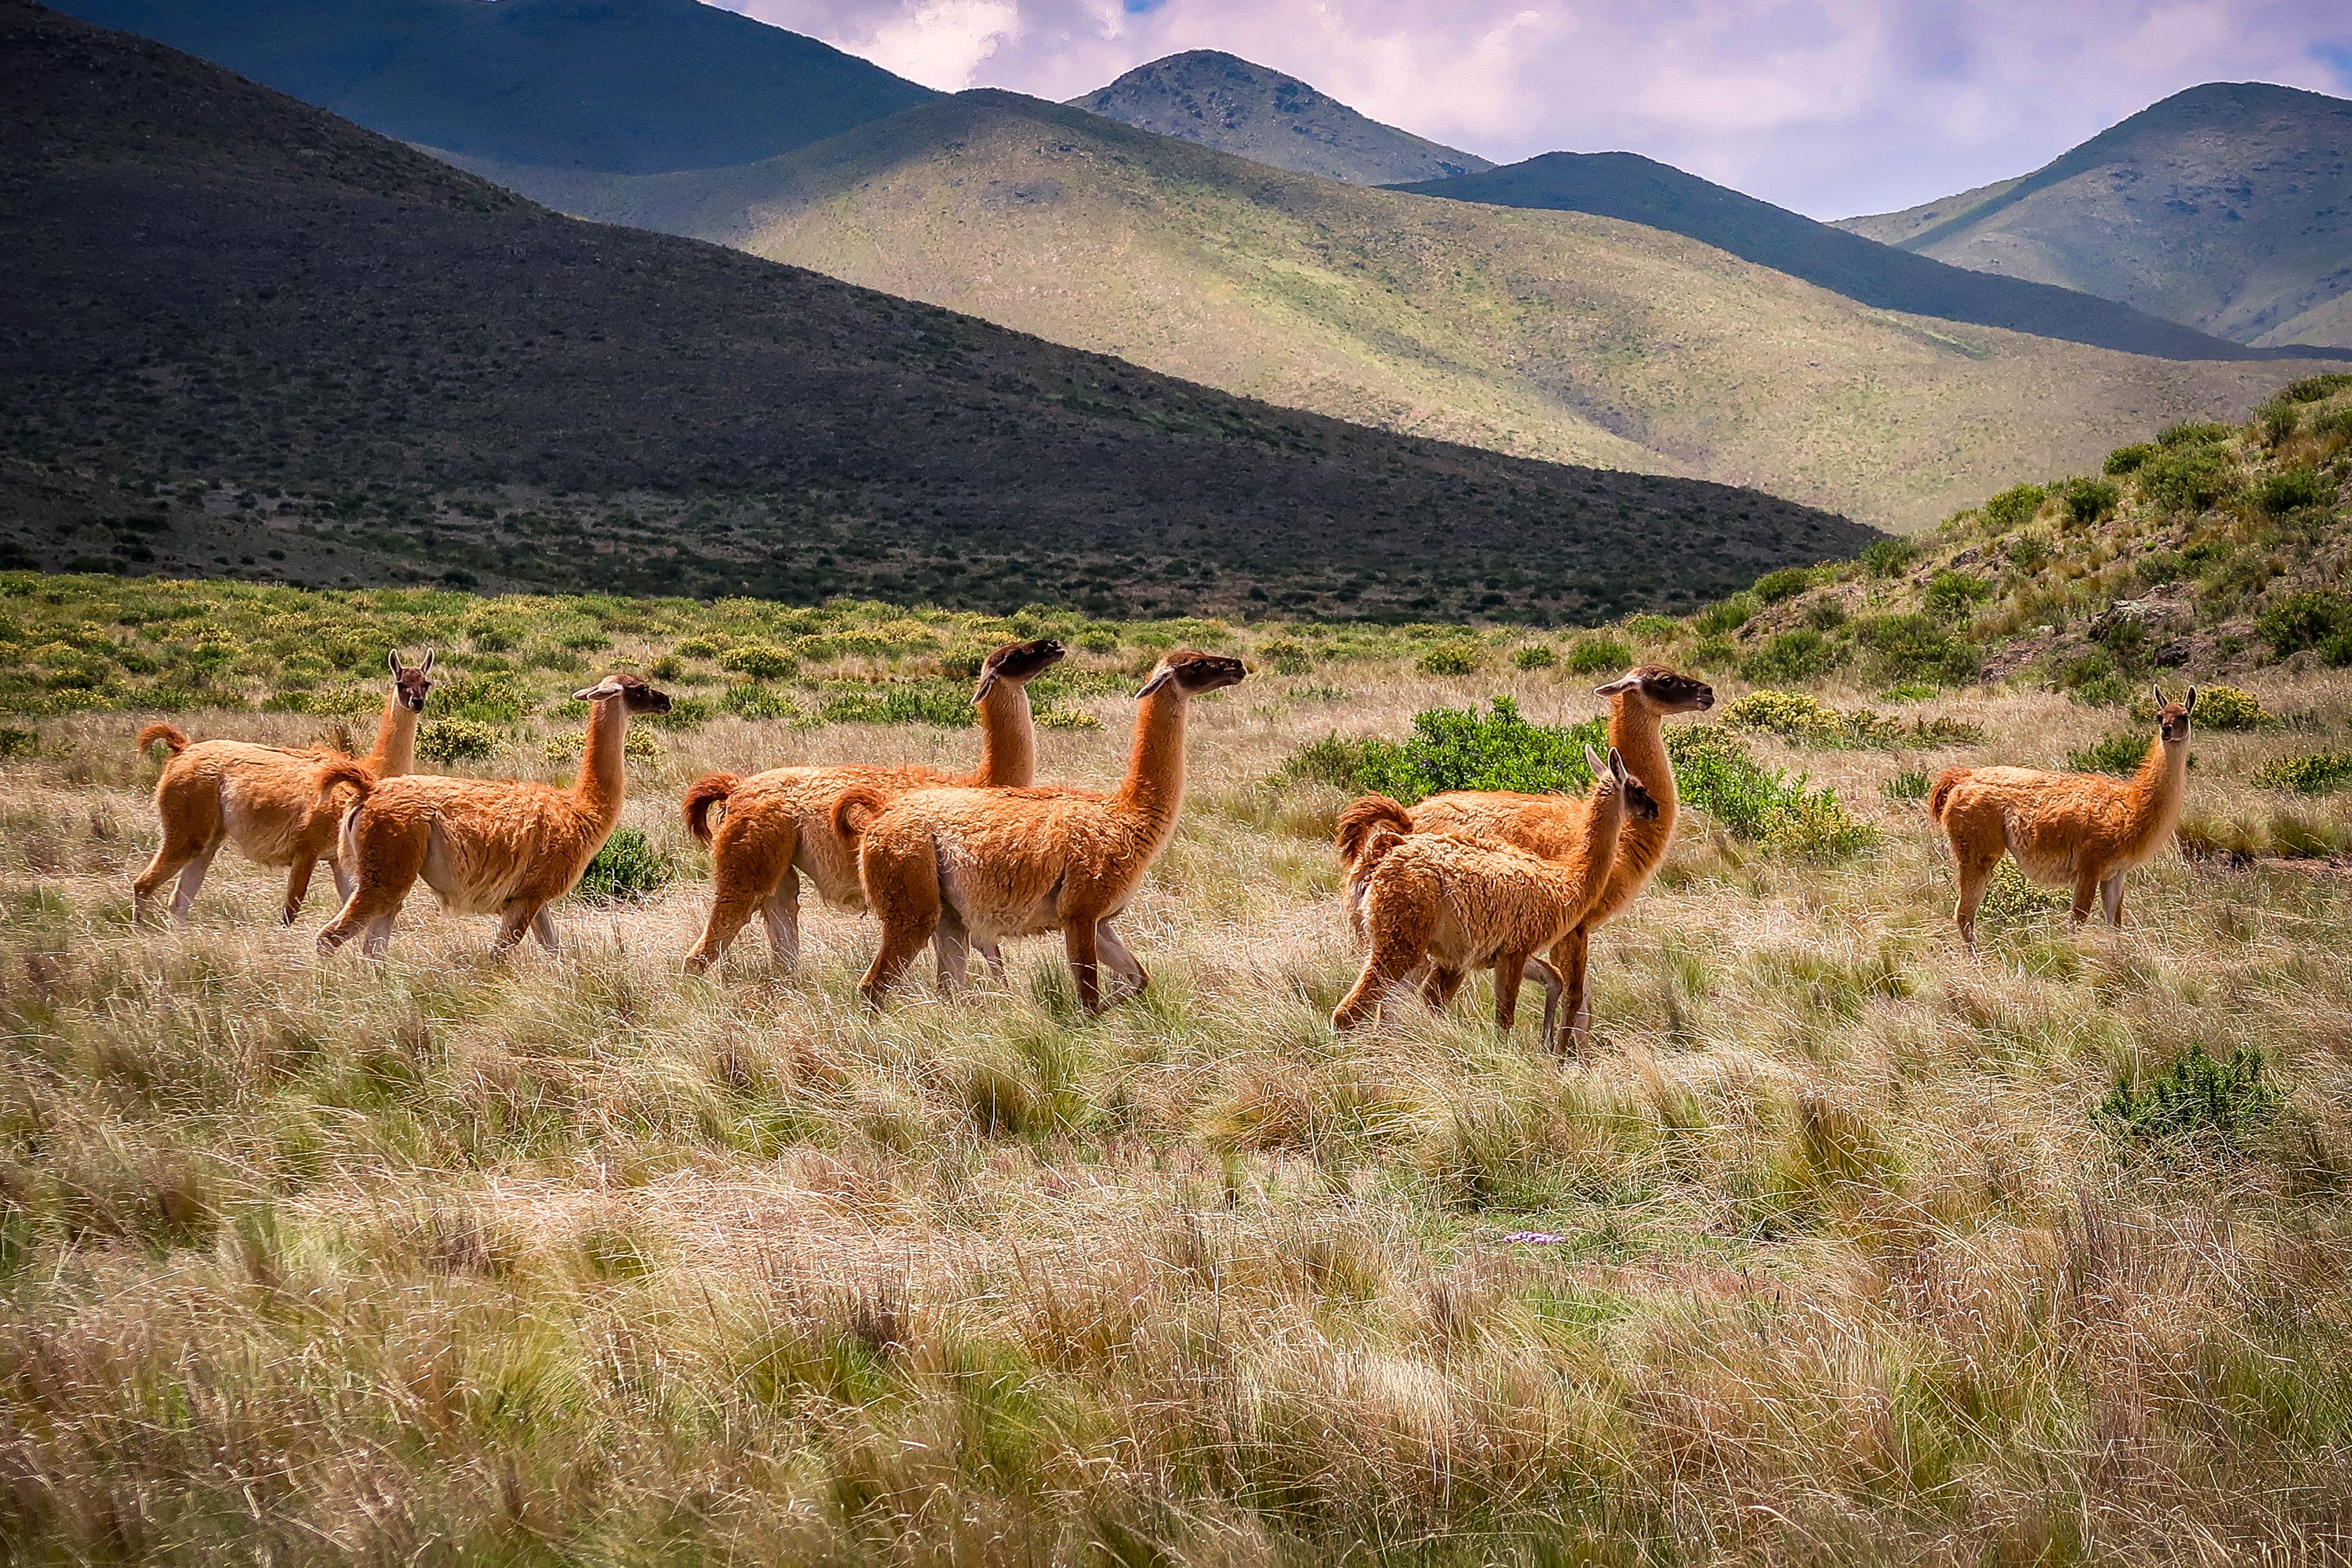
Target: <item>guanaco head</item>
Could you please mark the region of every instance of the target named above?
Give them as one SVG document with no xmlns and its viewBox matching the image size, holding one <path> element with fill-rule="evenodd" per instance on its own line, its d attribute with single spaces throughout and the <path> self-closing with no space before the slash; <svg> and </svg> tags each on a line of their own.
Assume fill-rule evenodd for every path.
<svg viewBox="0 0 2352 1568">
<path fill-rule="evenodd" d="M 1618 748 L 1612 746 L 1605 762 L 1589 744 L 1585 749 L 1586 759 L 1597 780 L 1606 779 L 1622 799 L 1624 811 L 1629 817 L 1640 820 L 1654 820 L 1659 816 L 1659 805 L 1639 778 L 1629 772 Z"/>
<path fill-rule="evenodd" d="M 626 712 L 633 714 L 662 714 L 670 711 L 673 700 L 667 694 L 652 688 L 635 675 L 622 672 L 608 675 L 596 686 L 577 691 L 573 695 L 576 700 L 599 702 L 617 698 L 623 700 Z"/>
<path fill-rule="evenodd" d="M 1136 694 L 1139 700 L 1172 684 L 1182 696 L 1190 697 L 1240 683 L 1246 676 L 1246 668 L 1239 658 L 1188 649 L 1171 651 L 1162 658 L 1145 685 Z"/>
<path fill-rule="evenodd" d="M 397 649 L 388 650 L 388 665 L 394 679 L 394 694 L 398 701 L 412 711 L 422 712 L 434 683 L 429 676 L 436 661 L 436 650 L 427 648 L 421 665 L 404 668 Z"/>
<path fill-rule="evenodd" d="M 2185 702 L 2172 703 L 2166 700 L 2159 684 L 2152 687 L 2158 706 L 2158 719 L 2163 742 L 2168 747 L 2187 743 L 2190 731 L 2190 721 L 2197 697 L 2197 689 L 2192 686 L 2188 689 Z"/>
<path fill-rule="evenodd" d="M 1596 694 L 1613 699 L 1626 693 L 1655 712 L 1664 714 L 1707 710 L 1715 701 L 1712 688 L 1706 683 L 1662 666 L 1636 667 L 1617 679 L 1594 689 Z"/>
<path fill-rule="evenodd" d="M 1067 648 L 1056 639 L 1042 638 L 1009 645 L 992 652 L 984 662 L 971 702 L 978 706 L 999 679 L 1023 685 L 1066 658 Z"/>
</svg>

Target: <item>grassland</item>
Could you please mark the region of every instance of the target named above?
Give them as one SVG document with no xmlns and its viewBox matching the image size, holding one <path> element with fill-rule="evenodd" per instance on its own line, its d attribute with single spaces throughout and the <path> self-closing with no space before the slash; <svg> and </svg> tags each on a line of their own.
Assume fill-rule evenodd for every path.
<svg viewBox="0 0 2352 1568">
<path fill-rule="evenodd" d="M 713 240 L 1267 402 L 1532 458 L 1749 484 L 1886 529 L 1915 531 L 2017 479 L 2092 464 L 2109 448 L 2181 418 L 2236 418 L 2280 382 L 2325 365 L 2171 362 L 1870 307 L 1657 228 L 1580 214 L 1503 208 L 1360 188 L 1299 175 L 1012 94 L 975 92 L 915 109 L 760 164 L 639 178 L 467 165 L 563 211 Z"/>
<path fill-rule="evenodd" d="M 1507 695 L 1543 723 L 1595 712 L 1579 637 L 1503 630 L 982 618 L 888 608 L 300 590 L 14 575 L 0 579 L 12 669 L 0 783 L 0 1540 L 19 1562 L 1195 1562 L 1990 1563 L 2326 1560 L 2347 1546 L 2351 1120 L 2352 884 L 2320 862 L 2160 859 L 2133 879 L 2130 928 L 2069 934 L 2062 912 L 2012 891 L 1970 959 L 1948 933 L 1949 880 L 1904 781 L 1952 761 L 2062 762 L 2116 717 L 2032 681 L 1902 699 L 1851 664 L 1811 690 L 1905 721 L 1895 744 L 1749 746 L 1832 788 L 1876 841 L 1834 858 L 1782 859 L 1696 816 L 1654 890 L 1598 945 L 1599 1045 L 1566 1064 L 1458 1014 L 1341 1040 L 1322 1019 L 1354 973 L 1325 836 L 1343 794 L 1294 766 L 1326 737 L 1402 737 L 1415 711 Z M 1176 637 L 1244 652 L 1259 673 L 1196 709 L 1184 823 L 1128 925 L 1155 992 L 1097 1023 L 1075 1013 L 1050 943 L 1015 944 L 1012 991 L 863 1016 L 852 1005 L 871 926 L 820 912 L 797 973 L 748 941 L 714 983 L 680 973 L 708 890 L 673 801 L 696 773 L 833 758 L 961 760 L 975 737 L 946 723 L 846 721 L 884 710 L 948 721 L 972 648 L 1051 629 L 1076 649 L 1045 699 L 1044 772 L 1100 784 L 1120 765 L 1132 672 Z M 628 663 L 693 700 L 633 763 L 626 822 L 676 873 L 636 902 L 567 905 L 563 957 L 485 958 L 483 925 L 411 906 L 386 968 L 313 958 L 310 931 L 270 924 L 277 879 L 225 856 L 184 931 L 133 930 L 126 884 L 152 838 L 132 729 L 158 707 L 194 732 L 299 740 L 356 719 L 378 643 L 435 641 L 446 670 L 424 733 L 464 716 L 496 738 L 477 769 L 553 775 L 581 671 Z M 2273 723 L 2198 736 L 2194 810 L 2312 814 L 2352 832 L 2344 795 L 2288 799 L 2253 782 L 2279 757 L 2346 742 L 2352 678 L 2273 668 L 2246 678 Z M 2243 1125 L 2169 1134 L 2103 1111 L 2121 1079 L 2147 1086 L 2191 1049 L 2265 1056 Z M 1615 627 L 1634 656 L 1685 659 L 1707 636 L 1692 622 Z"/>
</svg>

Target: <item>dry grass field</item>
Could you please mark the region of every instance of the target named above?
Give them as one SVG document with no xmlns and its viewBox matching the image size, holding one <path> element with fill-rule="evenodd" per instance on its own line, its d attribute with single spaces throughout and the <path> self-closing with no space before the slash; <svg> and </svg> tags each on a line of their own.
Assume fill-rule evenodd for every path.
<svg viewBox="0 0 2352 1568">
<path fill-rule="evenodd" d="M 2340 1562 L 2352 1548 L 2352 884 L 2336 863 L 2159 859 L 2131 878 L 2125 931 L 2086 930 L 2011 889 L 1969 957 L 1949 931 L 1950 876 L 1899 775 L 1972 760 L 2053 765 L 2125 721 L 2028 682 L 1905 703 L 1824 685 L 1824 700 L 1980 725 L 1979 746 L 1799 751 L 1757 737 L 1756 755 L 1827 784 L 1877 840 L 1839 858 L 1790 859 L 1692 815 L 1658 886 L 1596 942 L 1598 1041 L 1578 1062 L 1491 1031 L 1482 997 L 1344 1039 L 1325 1020 L 1354 973 L 1326 835 L 1343 794 L 1283 766 L 1328 734 L 1404 736 L 1416 711 L 1507 693 L 1542 724 L 1597 714 L 1591 677 L 1496 659 L 1454 679 L 1372 656 L 1282 676 L 1268 629 L 1228 635 L 1260 672 L 1194 707 L 1192 794 L 1177 839 L 1123 925 L 1155 986 L 1097 1022 L 1076 1013 L 1052 942 L 1015 944 L 1012 987 L 946 1005 L 920 980 L 881 1017 L 854 1005 L 872 923 L 812 909 L 801 972 L 775 968 L 755 927 L 710 981 L 681 973 L 709 885 L 674 804 L 691 777 L 798 761 L 968 758 L 971 730 L 712 716 L 634 764 L 626 817 L 682 874 L 638 903 L 561 905 L 563 954 L 485 955 L 490 925 L 411 903 L 384 967 L 311 952 L 332 897 L 323 877 L 294 930 L 271 924 L 280 878 L 223 854 L 185 931 L 133 929 L 128 882 L 153 842 L 135 706 L 23 719 L 0 776 L 0 1553 L 27 1562 L 505 1563 L 2160 1563 Z M 2277 755 L 2345 744 L 2352 674 L 2252 678 L 2273 725 L 2197 736 L 2191 816 L 2288 810 L 2252 773 Z M 2153 1137 L 2099 1110 L 2120 1079 L 2147 1081 L 2191 1048 L 2259 1048 L 2276 1095 L 2233 1126 Z M 1044 776 L 1108 783 L 1125 752 L 1124 648 L 1079 654 L 1040 747 Z M 578 726 L 559 711 L 518 720 L 479 769 L 562 773 L 542 743 Z M 193 733 L 307 739 L 319 717 L 194 707 L 176 720 Z M 589 660 L 658 664 L 664 642 L 621 633 Z M 2352 813 L 2326 797 L 2291 808 L 2342 831 Z"/>
</svg>

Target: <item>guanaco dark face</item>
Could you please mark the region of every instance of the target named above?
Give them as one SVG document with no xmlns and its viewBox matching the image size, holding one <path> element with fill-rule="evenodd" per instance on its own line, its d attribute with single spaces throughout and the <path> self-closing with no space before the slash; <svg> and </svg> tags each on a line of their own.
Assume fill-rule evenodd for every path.
<svg viewBox="0 0 2352 1568">
<path fill-rule="evenodd" d="M 1654 820 L 1659 816 L 1659 806 L 1639 778 L 1629 772 L 1618 748 L 1612 746 L 1605 762 L 1588 745 L 1585 749 L 1585 757 L 1596 778 L 1608 780 L 1616 794 L 1622 796 L 1626 816 L 1636 820 Z"/>
<path fill-rule="evenodd" d="M 621 672 L 608 676 L 595 687 L 574 692 L 575 700 L 593 702 L 620 698 L 630 714 L 664 714 L 670 710 L 673 701 L 667 694 L 652 688 L 635 675 Z"/>
<path fill-rule="evenodd" d="M 1041 638 L 1005 646 L 987 656 L 972 700 L 977 705 L 999 679 L 1024 684 L 1064 659 L 1067 649 L 1057 639 Z"/>
<path fill-rule="evenodd" d="M 2172 703 L 2166 700 L 2159 686 L 2154 689 L 2158 707 L 2158 718 L 2163 741 L 2168 747 L 2182 744 L 2189 739 L 2191 726 L 2190 720 L 2198 692 L 2193 686 L 2188 689 L 2185 703 Z"/>
<path fill-rule="evenodd" d="M 1172 682 L 1187 698 L 1239 683 L 1246 677 L 1246 668 L 1239 658 L 1187 649 L 1170 653 L 1161 661 L 1146 685 L 1136 694 L 1139 700 Z"/>
<path fill-rule="evenodd" d="M 1594 689 L 1596 694 L 1609 697 L 1637 689 L 1643 701 L 1657 711 L 1665 714 L 1710 709 L 1716 698 L 1709 684 L 1662 666 L 1637 667 L 1618 679 Z"/>
<path fill-rule="evenodd" d="M 388 651 L 388 663 L 394 678 L 396 699 L 410 710 L 419 712 L 424 710 L 427 696 L 434 684 L 429 676 L 436 660 L 436 650 L 428 648 L 421 664 L 416 667 L 404 667 L 397 650 Z"/>
</svg>

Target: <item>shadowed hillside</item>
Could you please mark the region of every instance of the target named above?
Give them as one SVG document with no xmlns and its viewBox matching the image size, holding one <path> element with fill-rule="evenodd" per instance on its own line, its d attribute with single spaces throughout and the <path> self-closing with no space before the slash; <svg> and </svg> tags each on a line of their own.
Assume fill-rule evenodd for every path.
<svg viewBox="0 0 2352 1568">
<path fill-rule="evenodd" d="M 1840 227 L 1958 266 L 2088 291 L 2240 342 L 2257 344 L 2320 343 L 2352 349 L 2352 100 L 2263 83 L 2210 83 L 2180 92 L 2124 121 L 2032 174 L 1900 213 L 1845 219 Z"/>
<path fill-rule="evenodd" d="M 1093 93 L 1068 101 L 1073 106 L 1155 133 L 1187 140 L 1275 166 L 1363 185 L 1442 178 L 1492 168 L 1491 162 L 1370 120 L 1300 79 L 1220 51 L 1193 49 L 1141 65 Z"/>
<path fill-rule="evenodd" d="M 61 8 L 88 21 L 159 40 L 400 140 L 525 163 L 636 173 L 748 162 L 812 142 L 935 97 L 932 91 L 815 40 L 694 0 L 72 0 Z"/>
<path fill-rule="evenodd" d="M 0 5 L 0 131 L 12 218 L 0 232 L 0 510 L 14 563 L 265 574 L 327 583 L 379 579 L 396 558 L 410 577 L 813 598 L 855 591 L 1006 607 L 1045 597 L 1136 610 L 1314 603 L 1410 619 L 1441 610 L 1555 618 L 1721 591 L 1774 563 L 1851 552 L 1868 531 L 1753 491 L 1522 461 L 1253 404 L 719 247 L 560 218 L 425 156 L 172 50 L 20 4 Z"/>
<path fill-rule="evenodd" d="M 1418 194 L 1510 206 L 1586 212 L 1676 232 L 1870 305 L 2167 358 L 2199 359 L 2262 357 L 2236 344 L 2090 294 L 1967 270 L 1853 235 L 1636 154 L 1552 153 L 1481 174 L 1399 186 Z"/>
<path fill-rule="evenodd" d="M 1356 187 L 1280 170 L 1018 95 L 977 90 L 916 109 L 779 158 L 734 169 L 627 178 L 470 166 L 581 215 L 702 237 L 1267 401 L 1549 459 L 1688 474 L 1759 486 L 1888 527 L 1920 527 L 1991 488 L 2084 464 L 2174 419 L 2239 414 L 2295 370 L 2286 365 L 2164 361 L 1873 309 L 1662 230 L 1581 214 L 1517 210 Z"/>
</svg>

